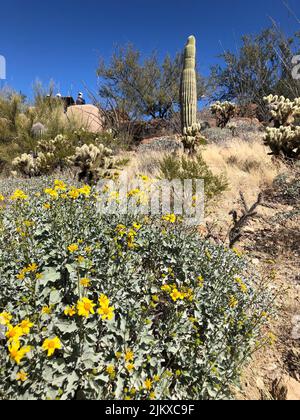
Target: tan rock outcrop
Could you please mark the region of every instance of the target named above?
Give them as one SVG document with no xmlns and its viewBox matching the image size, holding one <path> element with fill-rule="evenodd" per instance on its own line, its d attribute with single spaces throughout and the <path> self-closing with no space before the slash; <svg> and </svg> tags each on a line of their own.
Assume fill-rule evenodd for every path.
<svg viewBox="0 0 300 420">
<path fill-rule="evenodd" d="M 66 115 L 66 118 L 71 121 L 75 121 L 80 127 L 85 128 L 88 132 L 98 133 L 103 131 L 104 126 L 104 122 L 103 118 L 100 114 L 99 110 L 96 106 L 92 105 L 85 105 L 79 106 L 75 105 L 68 108 Z"/>
</svg>

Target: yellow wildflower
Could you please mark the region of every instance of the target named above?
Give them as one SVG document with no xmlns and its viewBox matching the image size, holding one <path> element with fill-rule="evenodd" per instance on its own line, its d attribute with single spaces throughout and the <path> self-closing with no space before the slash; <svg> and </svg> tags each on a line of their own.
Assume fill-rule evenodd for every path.
<svg viewBox="0 0 300 420">
<path fill-rule="evenodd" d="M 168 214 L 164 216 L 163 216 L 162 220 L 163 220 L 172 224 L 175 224 L 177 219 L 176 215 L 174 214 Z"/>
<path fill-rule="evenodd" d="M 84 287 L 84 288 L 88 288 L 90 287 L 91 283 L 90 279 L 86 278 L 82 278 L 80 281 L 80 285 Z"/>
<path fill-rule="evenodd" d="M 169 293 L 172 291 L 171 286 L 167 285 L 163 285 L 161 288 L 162 291 Z"/>
<path fill-rule="evenodd" d="M 23 331 L 21 327 L 19 326 L 17 326 L 13 327 L 12 325 L 8 324 L 7 327 L 8 327 L 8 331 L 6 332 L 6 336 L 10 342 L 13 341 L 17 342 L 23 335 Z"/>
<path fill-rule="evenodd" d="M 134 223 L 133 226 L 134 229 L 138 231 L 139 230 L 142 228 L 142 225 L 138 223 Z"/>
<path fill-rule="evenodd" d="M 66 185 L 63 181 L 59 180 L 55 180 L 54 183 L 56 192 L 57 191 L 66 191 Z"/>
<path fill-rule="evenodd" d="M 127 350 L 124 356 L 126 362 L 132 362 L 134 359 L 134 354 L 130 349 L 128 350 Z"/>
<path fill-rule="evenodd" d="M 52 311 L 51 307 L 47 306 L 45 306 L 44 308 L 43 306 L 41 313 L 42 311 L 42 314 L 50 315 Z"/>
<path fill-rule="evenodd" d="M 248 292 L 248 288 L 244 282 L 243 282 L 241 278 L 240 279 L 239 277 L 235 279 L 236 283 L 240 286 L 242 292 L 245 294 Z"/>
<path fill-rule="evenodd" d="M 128 363 L 126 366 L 126 368 L 128 372 L 132 372 L 135 368 L 135 365 L 132 363 Z"/>
<path fill-rule="evenodd" d="M 114 312 L 115 308 L 112 306 L 113 307 L 106 306 L 102 306 L 98 309 L 98 313 L 101 317 L 102 316 L 103 321 L 104 320 L 112 320 L 114 316 Z"/>
<path fill-rule="evenodd" d="M 68 251 L 71 253 L 75 253 L 79 248 L 78 244 L 70 244 L 72 245 L 68 246 Z"/>
<path fill-rule="evenodd" d="M 199 276 L 198 279 L 198 281 L 200 288 L 203 288 L 204 284 L 204 280 L 203 276 Z"/>
<path fill-rule="evenodd" d="M 65 308 L 64 312 L 65 316 L 72 317 L 76 314 L 76 310 L 75 306 L 71 307 L 70 308 L 69 306 Z"/>
<path fill-rule="evenodd" d="M 101 293 L 101 297 L 100 295 L 98 302 L 99 301 L 100 306 L 109 306 L 110 304 L 110 300 L 106 295 L 102 294 Z"/>
<path fill-rule="evenodd" d="M 106 371 L 110 376 L 114 376 L 115 374 L 115 369 L 114 365 L 109 365 L 108 367 L 107 365 Z"/>
<path fill-rule="evenodd" d="M 62 347 L 60 339 L 57 337 L 52 338 L 54 339 L 46 339 L 43 344 L 42 346 L 43 350 L 47 352 L 48 357 L 50 357 L 54 354 L 56 350 L 60 350 Z"/>
<path fill-rule="evenodd" d="M 83 299 L 79 300 L 77 305 L 78 315 L 83 317 L 87 318 L 91 315 L 93 315 L 95 314 L 94 307 L 96 306 L 90 299 L 86 298 L 81 298 Z"/>
<path fill-rule="evenodd" d="M 0 202 L 5 201 L 5 197 L 1 194 L 0 195 Z"/>
<path fill-rule="evenodd" d="M 6 312 L 2 312 L 1 314 L 0 312 L 0 325 L 1 325 L 5 326 L 9 324 L 12 319 L 12 315 L 10 313 Z"/>
<path fill-rule="evenodd" d="M 150 379 L 146 379 L 146 381 L 144 383 L 144 388 L 149 391 L 151 391 L 153 383 L 154 382 Z"/>
<path fill-rule="evenodd" d="M 76 200 L 80 195 L 80 194 L 79 190 L 73 187 L 72 188 L 68 193 L 68 195 L 71 199 Z"/>
<path fill-rule="evenodd" d="M 21 382 L 26 382 L 28 378 L 28 377 L 27 373 L 23 370 L 22 370 L 16 374 L 16 381 Z"/>
<path fill-rule="evenodd" d="M 238 301 L 235 296 L 231 296 L 230 299 L 229 304 L 230 308 L 234 308 L 233 309 L 237 307 L 239 302 Z"/>
<path fill-rule="evenodd" d="M 53 198 L 56 199 L 58 198 L 58 192 L 54 189 L 52 189 L 48 188 L 50 189 L 45 189 L 44 191 L 46 195 L 48 195 Z"/>
<path fill-rule="evenodd" d="M 24 201 L 28 199 L 28 195 L 25 194 L 24 191 L 20 190 L 16 190 L 10 198 L 13 201 L 18 201 L 16 200 Z"/>
<path fill-rule="evenodd" d="M 177 288 L 175 288 L 170 295 L 173 301 L 176 302 L 178 300 L 184 300 L 184 294 L 180 292 L 179 292 Z"/>
<path fill-rule="evenodd" d="M 89 197 L 91 193 L 91 187 L 87 185 L 84 186 L 78 190 L 79 194 L 83 195 L 87 197 Z"/>
<path fill-rule="evenodd" d="M 52 206 L 48 203 L 46 203 L 43 205 L 44 209 L 49 210 L 51 207 Z"/>
<path fill-rule="evenodd" d="M 26 269 L 25 268 L 26 272 L 30 273 L 31 272 L 36 272 L 38 268 L 37 264 L 33 263 L 34 264 L 30 264 Z"/>
<path fill-rule="evenodd" d="M 26 335 L 30 334 L 30 332 L 31 328 L 35 325 L 27 319 L 23 320 L 19 325 L 19 326 L 22 330 L 22 335 Z"/>
<path fill-rule="evenodd" d="M 18 341 L 13 341 L 11 345 L 8 347 L 11 358 L 17 363 L 18 366 L 21 363 L 23 358 L 31 351 L 31 347 L 29 346 L 20 348 L 20 342 Z"/>
</svg>

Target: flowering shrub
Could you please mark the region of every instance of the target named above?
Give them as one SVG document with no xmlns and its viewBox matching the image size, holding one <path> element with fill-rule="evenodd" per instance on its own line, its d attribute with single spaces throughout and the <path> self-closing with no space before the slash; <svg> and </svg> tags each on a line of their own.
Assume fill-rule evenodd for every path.
<svg viewBox="0 0 300 420">
<path fill-rule="evenodd" d="M 249 273 L 245 261 L 234 252 L 202 242 L 197 233 L 187 229 L 175 215 L 166 215 L 160 220 L 128 215 L 101 215 L 97 213 L 96 203 L 105 196 L 87 186 L 69 187 L 62 181 L 56 181 L 54 185 L 36 193 L 19 190 L 8 196 L 1 194 L 0 211 L 1 240 L 0 248 L 0 398 L 47 399 L 216 399 L 230 397 L 230 386 L 238 379 L 240 368 L 256 348 L 270 340 L 262 335 L 262 327 L 267 321 L 270 296 L 258 288 L 257 279 Z"/>
</svg>

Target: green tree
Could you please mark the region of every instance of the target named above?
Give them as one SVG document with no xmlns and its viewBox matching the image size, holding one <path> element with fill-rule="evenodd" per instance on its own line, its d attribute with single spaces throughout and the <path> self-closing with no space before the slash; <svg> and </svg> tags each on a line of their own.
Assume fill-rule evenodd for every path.
<svg viewBox="0 0 300 420">
<path fill-rule="evenodd" d="M 212 68 L 210 80 L 210 87 L 214 89 L 214 99 L 231 101 L 235 100 L 241 105 L 246 105 L 250 103 L 256 104 L 258 107 L 259 115 L 265 119 L 268 113 L 264 102 L 263 97 L 270 94 L 278 94 L 293 99 L 300 95 L 300 85 L 299 81 L 293 79 L 292 74 L 293 65 L 292 60 L 293 56 L 299 51 L 299 46 L 297 45 L 298 37 L 288 38 L 275 26 L 263 31 L 257 35 L 247 35 L 242 38 L 242 44 L 240 48 L 237 52 L 225 51 L 221 56 L 225 63 L 225 66 L 218 65 Z"/>
<path fill-rule="evenodd" d="M 109 104 L 122 111 L 126 111 L 129 116 L 137 118 L 144 117 L 167 119 L 177 110 L 179 102 L 180 84 L 182 69 L 182 54 L 177 54 L 173 60 L 168 54 L 161 64 L 155 52 L 143 60 L 140 51 L 130 44 L 124 47 L 116 47 L 113 53 L 110 64 L 107 65 L 104 60 L 101 60 L 97 73 L 100 79 L 100 84 L 99 93 L 102 100 L 107 100 Z M 199 98 L 204 94 L 204 82 L 200 75 L 198 75 L 199 83 L 198 82 Z"/>
</svg>

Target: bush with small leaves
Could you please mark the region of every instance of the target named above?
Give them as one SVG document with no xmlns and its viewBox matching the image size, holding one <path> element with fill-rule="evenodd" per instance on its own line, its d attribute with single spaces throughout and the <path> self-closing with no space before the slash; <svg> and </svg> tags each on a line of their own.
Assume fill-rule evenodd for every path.
<svg viewBox="0 0 300 420">
<path fill-rule="evenodd" d="M 204 160 L 200 153 L 193 157 L 182 155 L 181 156 L 176 154 L 169 155 L 163 158 L 160 163 L 161 178 L 171 181 L 174 180 L 203 180 L 204 182 L 205 192 L 206 198 L 211 199 L 223 193 L 228 187 L 228 181 L 224 175 L 218 176 L 214 175 Z"/>
<path fill-rule="evenodd" d="M 117 196 L 116 192 L 105 189 L 101 191 L 86 186 L 70 187 L 60 179 L 43 190 L 23 191 L 19 189 L 7 196 L 0 190 L 0 224 L 2 240 L 0 244 L 0 399 L 69 400 L 79 399 L 102 400 L 185 400 L 226 399 L 232 397 L 232 385 L 237 382 L 242 368 L 254 351 L 269 343 L 271 338 L 265 326 L 272 313 L 272 294 L 239 253 L 202 241 L 196 229 L 187 228 L 174 214 L 151 219 L 142 215 L 102 214 L 98 211 L 99 200 L 115 200 Z"/>
</svg>

